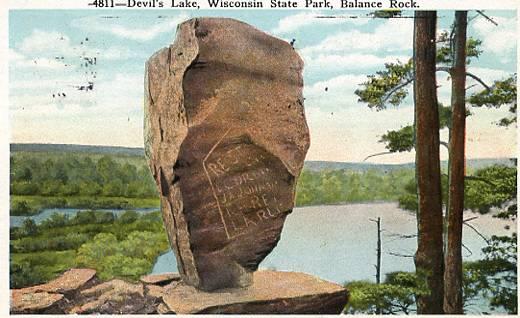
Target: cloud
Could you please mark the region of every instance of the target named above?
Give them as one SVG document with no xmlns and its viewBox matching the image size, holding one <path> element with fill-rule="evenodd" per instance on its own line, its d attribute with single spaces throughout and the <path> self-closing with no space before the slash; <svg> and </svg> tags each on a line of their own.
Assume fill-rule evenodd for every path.
<svg viewBox="0 0 520 318">
<path fill-rule="evenodd" d="M 318 72 L 335 71 L 358 70 L 375 67 L 381 67 L 388 62 L 394 62 L 398 60 L 405 62 L 410 58 L 404 55 L 388 55 L 381 57 L 373 54 L 351 53 L 344 54 L 337 52 L 339 53 L 325 54 L 320 54 L 307 56 L 303 56 L 305 63 L 305 72 Z"/>
<path fill-rule="evenodd" d="M 300 52 L 304 55 L 309 56 L 313 56 L 317 54 L 321 54 L 341 52 L 361 51 L 366 52 L 388 52 L 411 51 L 412 47 L 413 33 L 413 23 L 412 19 L 389 19 L 374 29 L 374 32 L 362 32 L 358 30 L 354 30 L 342 32 L 326 37 L 323 41 L 315 45 L 303 48 Z"/>
<path fill-rule="evenodd" d="M 189 15 L 185 13 L 181 13 L 176 16 L 164 20 L 150 26 L 139 27 L 135 25 L 137 21 L 132 21 L 131 25 L 123 25 L 119 19 L 110 19 L 110 21 L 102 21 L 102 16 L 90 16 L 74 20 L 71 22 L 71 26 L 88 31 L 92 31 L 106 33 L 122 38 L 142 42 L 152 40 L 161 34 L 167 32 L 174 32 L 178 24 L 189 18 Z"/>
<path fill-rule="evenodd" d="M 59 116 L 70 115 L 69 110 L 76 109 L 73 113 L 82 115 L 111 114 L 142 106 L 143 74 L 117 74 L 109 78 L 105 78 L 94 83 L 94 90 L 77 90 L 76 86 L 87 84 L 79 77 L 59 78 L 59 82 L 53 79 L 48 79 L 41 81 L 14 81 L 10 86 L 10 90 L 17 89 L 17 94 L 11 96 L 9 100 L 10 110 L 30 110 L 32 116 Z M 58 96 L 58 93 L 65 93 L 66 97 Z M 40 85 L 32 85 L 35 82 Z M 79 108 L 84 110 L 78 112 Z"/>
<path fill-rule="evenodd" d="M 9 49 L 9 66 L 14 68 L 27 69 L 55 70 L 63 70 L 66 68 L 66 64 L 55 59 L 43 57 L 37 57 L 29 58 L 17 51 L 13 49 Z M 70 65 L 70 67 L 75 68 L 75 65 Z"/>
<path fill-rule="evenodd" d="M 479 16 L 472 25 L 478 38 L 482 39 L 482 48 L 484 52 L 488 52 L 502 57 L 515 56 L 517 41 L 517 21 L 515 17 L 510 18 L 500 17 L 491 17 L 497 22 L 498 26 L 496 26 L 485 19 Z"/>
<path fill-rule="evenodd" d="M 57 56 L 62 56 L 66 58 L 73 59 L 83 56 L 96 57 L 109 60 L 121 59 L 125 59 L 138 56 L 128 48 L 115 46 L 105 47 L 90 43 L 93 41 L 87 42 L 78 41 L 78 44 L 73 44 L 69 36 L 63 33 L 54 31 L 43 31 L 35 28 L 32 33 L 23 39 L 20 43 L 16 45 L 16 48 L 27 57 L 31 59 L 32 57 L 53 59 Z"/>
<path fill-rule="evenodd" d="M 306 107 L 312 107 L 319 108 L 325 111 L 350 107 L 355 107 L 360 105 L 357 101 L 357 96 L 353 93 L 359 86 L 359 84 L 367 80 L 365 75 L 350 75 L 342 75 L 304 87 L 304 96 L 306 99 L 305 103 Z"/>
<path fill-rule="evenodd" d="M 52 91 L 39 91 L 35 93 L 30 88 L 29 81 L 17 83 L 19 88 L 29 85 L 27 91 L 9 97 L 9 112 L 11 120 L 13 141 L 22 142 L 36 142 L 119 145 L 128 146 L 142 146 L 143 140 L 142 115 L 143 95 L 143 74 L 136 74 L 121 73 L 104 79 L 95 85 L 94 90 L 86 92 L 75 90 L 72 86 L 66 89 L 67 97 L 52 97 Z M 48 80 L 43 85 L 53 86 L 52 81 Z"/>
<path fill-rule="evenodd" d="M 310 148 L 306 160 L 325 160 L 355 162 L 359 162 L 369 155 L 380 152 L 385 151 L 384 144 L 378 142 L 381 136 L 389 130 L 393 130 L 413 122 L 413 107 L 402 107 L 398 109 L 394 108 L 379 112 L 370 109 L 364 105 L 359 104 L 355 107 L 338 109 L 333 112 L 315 108 L 306 108 L 306 115 L 311 133 L 312 139 Z M 414 153 L 400 153 L 398 154 L 374 158 L 369 162 L 409 162 L 414 160 Z"/>
<path fill-rule="evenodd" d="M 308 26 L 316 27 L 320 25 L 329 25 L 346 23 L 350 23 L 358 25 L 366 24 L 368 21 L 368 19 L 358 18 L 353 18 L 348 16 L 340 15 L 335 16 L 335 18 L 318 18 L 318 16 L 323 16 L 326 14 L 316 11 L 312 12 L 303 12 L 285 17 L 280 20 L 275 28 L 271 32 L 275 34 L 281 35 L 291 33 Z"/>
<path fill-rule="evenodd" d="M 70 55 L 75 53 L 71 45 L 69 37 L 62 33 L 57 32 L 53 31 L 43 31 L 36 28 L 30 35 L 23 39 L 21 43 L 17 47 L 20 51 L 26 54 L 35 54 L 39 53 L 56 54 L 65 54 Z"/>
<path fill-rule="evenodd" d="M 508 72 L 504 70 L 480 67 L 475 67 L 469 66 L 467 71 L 477 76 L 483 80 L 486 84 L 491 85 L 498 80 L 502 80 L 514 73 L 515 71 Z M 467 79 L 473 83 L 477 83 L 473 79 L 469 78 Z"/>
</svg>

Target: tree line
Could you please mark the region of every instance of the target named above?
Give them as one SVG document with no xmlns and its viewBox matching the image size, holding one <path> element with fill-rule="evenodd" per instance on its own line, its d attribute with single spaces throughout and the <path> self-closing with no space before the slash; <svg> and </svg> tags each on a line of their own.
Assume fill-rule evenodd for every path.
<svg viewBox="0 0 520 318">
<path fill-rule="evenodd" d="M 95 161 L 90 156 L 67 155 L 57 158 L 42 156 L 32 156 L 14 153 L 10 158 L 11 169 L 10 174 L 11 179 L 10 188 L 11 195 L 69 196 L 93 196 L 116 197 L 143 198 L 157 197 L 156 187 L 148 169 L 144 164 L 137 166 L 126 162 L 118 162 L 111 156 L 106 155 Z"/>
</svg>

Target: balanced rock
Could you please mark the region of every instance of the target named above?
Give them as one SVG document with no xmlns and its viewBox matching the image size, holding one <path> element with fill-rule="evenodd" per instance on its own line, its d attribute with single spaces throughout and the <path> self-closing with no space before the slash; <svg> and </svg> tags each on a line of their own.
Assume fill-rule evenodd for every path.
<svg viewBox="0 0 520 318">
<path fill-rule="evenodd" d="M 178 25 L 176 40 L 172 45 L 157 52 L 147 61 L 145 76 L 145 152 L 160 192 L 163 217 L 171 245 L 177 257 L 178 269 L 183 282 L 204 290 L 249 286 L 252 282 L 252 273 L 277 244 L 286 216 L 293 210 L 296 180 L 300 173 L 309 144 L 309 134 L 304 112 L 302 92 L 302 60 L 289 44 L 236 20 L 219 18 L 195 18 Z"/>
<path fill-rule="evenodd" d="M 218 292 L 204 292 L 181 283 L 163 295 L 163 300 L 169 310 L 162 308 L 162 312 L 181 314 L 306 314 L 336 314 L 341 313 L 347 301 L 348 293 L 342 286 L 322 280 L 307 274 L 294 272 L 258 271 L 254 273 L 254 283 L 247 288 L 229 289 Z"/>
</svg>

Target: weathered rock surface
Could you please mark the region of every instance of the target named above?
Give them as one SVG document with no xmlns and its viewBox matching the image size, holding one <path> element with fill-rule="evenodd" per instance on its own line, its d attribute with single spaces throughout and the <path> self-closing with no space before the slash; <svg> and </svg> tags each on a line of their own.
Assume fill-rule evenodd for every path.
<svg viewBox="0 0 520 318">
<path fill-rule="evenodd" d="M 29 314 L 52 313 L 57 313 L 61 312 L 60 306 L 63 302 L 64 297 L 62 294 L 58 294 L 43 292 L 29 292 L 18 290 L 13 290 L 11 293 L 11 305 L 10 312 L 13 314 Z"/>
<path fill-rule="evenodd" d="M 184 282 L 204 290 L 249 286 L 252 282 L 252 273 L 277 244 L 285 218 L 293 209 L 296 180 L 302 168 L 305 155 L 309 146 L 309 135 L 304 113 L 302 91 L 303 83 L 302 74 L 303 62 L 290 45 L 239 21 L 219 18 L 196 18 L 180 24 L 174 44 L 155 53 L 147 62 L 145 78 L 145 150 L 152 172 L 160 190 L 163 217 L 171 245 L 176 254 L 179 271 Z"/>
<path fill-rule="evenodd" d="M 217 292 L 204 292 L 177 280 L 163 286 L 155 284 L 132 283 L 117 279 L 101 283 L 95 278 L 73 292 L 63 294 L 56 292 L 45 292 L 29 288 L 11 290 L 11 314 L 163 314 L 176 313 L 180 314 L 203 313 L 263 313 L 267 314 L 280 313 L 294 314 L 303 313 L 340 313 L 347 300 L 347 291 L 339 285 L 324 281 L 306 274 L 290 272 L 259 271 L 254 274 L 254 284 L 246 288 L 224 289 Z M 165 276 L 161 274 L 148 276 L 148 281 L 159 281 Z"/>
<path fill-rule="evenodd" d="M 166 285 L 174 281 L 178 281 L 181 279 L 179 274 L 177 273 L 164 273 L 160 274 L 153 274 L 142 276 L 140 279 L 141 282 L 147 284 L 162 285 L 160 286 Z"/>
<path fill-rule="evenodd" d="M 63 295 L 72 296 L 81 289 L 89 286 L 95 283 L 95 277 L 96 271 L 91 269 L 70 269 L 55 279 L 43 284 L 11 291 L 11 313 L 57 313 L 62 312 L 67 303 Z"/>
<path fill-rule="evenodd" d="M 270 314 L 274 313 L 283 314 L 334 314 L 341 313 L 347 301 L 348 293 L 343 287 L 303 273 L 266 271 L 259 271 L 254 273 L 254 282 L 250 287 L 224 290 L 217 292 L 205 292 L 184 284 L 178 285 L 163 296 L 164 303 L 173 312 L 180 314 Z"/>
<path fill-rule="evenodd" d="M 96 271 L 92 269 L 69 269 L 59 277 L 44 284 L 39 285 L 22 289 L 19 291 L 26 293 L 44 292 L 65 294 L 74 292 L 85 286 L 95 278 Z"/>
</svg>

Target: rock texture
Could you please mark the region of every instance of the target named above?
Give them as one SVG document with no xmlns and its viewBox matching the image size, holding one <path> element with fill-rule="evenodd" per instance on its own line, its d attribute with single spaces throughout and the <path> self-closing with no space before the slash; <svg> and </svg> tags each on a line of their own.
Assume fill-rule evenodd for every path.
<svg viewBox="0 0 520 318">
<path fill-rule="evenodd" d="M 303 62 L 289 44 L 236 20 L 219 18 L 195 18 L 179 25 L 175 42 L 169 47 L 158 51 L 147 62 L 145 76 L 145 150 L 151 169 L 160 191 L 163 217 L 171 245 L 176 254 L 179 273 L 186 284 L 205 290 L 249 286 L 252 282 L 252 273 L 277 244 L 285 218 L 293 209 L 296 180 L 300 173 L 309 144 L 309 135 L 304 113 L 302 91 L 303 83 L 302 74 Z"/>
<path fill-rule="evenodd" d="M 261 314 L 285 313 L 290 314 L 306 313 L 325 314 L 340 313 L 347 302 L 348 292 L 341 286 L 321 280 L 306 274 L 289 272 L 259 271 L 254 274 L 254 284 L 248 288 L 226 289 L 216 292 L 204 292 L 179 281 L 171 281 L 164 286 L 164 274 L 144 276 L 137 284 L 117 279 L 101 283 L 95 277 L 84 284 L 77 284 L 62 276 L 55 281 L 70 281 L 75 289 L 64 285 L 53 292 L 47 292 L 31 287 L 11 291 L 11 314 L 157 314 L 234 313 L 246 314 L 250 313 Z M 156 283 L 141 283 L 144 281 Z"/>
<path fill-rule="evenodd" d="M 85 286 L 95 278 L 96 271 L 92 269 L 69 269 L 56 279 L 52 280 L 47 283 L 23 289 L 19 290 L 26 293 L 29 292 L 44 292 L 65 294 L 69 293 L 74 292 Z"/>
<path fill-rule="evenodd" d="M 177 273 L 164 273 L 162 274 L 153 274 L 142 276 L 140 279 L 141 282 L 146 284 L 165 285 L 166 285 L 174 281 L 179 281 L 181 276 Z"/>
<path fill-rule="evenodd" d="M 26 313 L 59 313 L 63 312 L 63 308 L 67 306 L 68 302 L 65 296 L 69 297 L 75 297 L 79 290 L 86 288 L 96 283 L 95 275 L 97 271 L 90 269 L 70 269 L 57 278 L 44 284 L 15 290 L 11 290 L 11 313 L 21 314 Z"/>
<path fill-rule="evenodd" d="M 173 312 L 179 314 L 270 314 L 274 313 L 283 314 L 336 314 L 341 313 L 347 301 L 348 293 L 343 287 L 303 273 L 266 271 L 259 271 L 254 273 L 254 282 L 249 288 L 231 289 L 214 293 L 200 291 L 191 286 L 180 284 L 165 294 L 163 299 L 167 307 Z"/>
<path fill-rule="evenodd" d="M 16 290 L 11 292 L 11 308 L 10 310 L 12 314 L 29 314 L 52 313 L 56 313 L 60 312 L 60 307 L 63 302 L 64 296 L 60 294 L 56 294 L 44 292 L 27 292 Z"/>
</svg>

